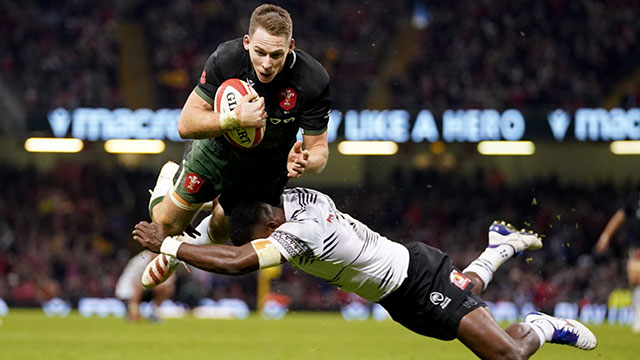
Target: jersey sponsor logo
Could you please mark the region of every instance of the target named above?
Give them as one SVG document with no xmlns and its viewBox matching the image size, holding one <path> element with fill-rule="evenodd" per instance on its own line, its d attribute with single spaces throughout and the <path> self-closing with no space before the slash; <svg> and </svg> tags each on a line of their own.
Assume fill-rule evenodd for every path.
<svg viewBox="0 0 640 360">
<path fill-rule="evenodd" d="M 185 176 L 184 186 L 185 190 L 189 193 L 195 193 L 199 190 L 203 183 L 202 179 L 200 178 L 198 174 L 192 173 L 187 173 L 186 178 Z"/>
<path fill-rule="evenodd" d="M 206 71 L 203 71 L 200 78 L 200 83 L 204 85 L 206 82 Z"/>
<path fill-rule="evenodd" d="M 297 94 L 293 89 L 289 87 L 284 89 L 279 92 L 279 99 L 281 108 L 285 110 L 290 110 L 295 107 L 297 98 Z"/>
<path fill-rule="evenodd" d="M 272 117 L 268 119 L 273 125 L 280 124 L 278 123 L 282 122 L 286 124 L 295 120 L 295 117 L 292 117 L 284 119 L 274 118 Z"/>
<path fill-rule="evenodd" d="M 448 297 L 439 292 L 432 292 L 430 295 L 430 299 L 433 304 L 437 306 L 439 306 L 443 309 L 444 309 L 448 306 L 452 299 Z"/>
<path fill-rule="evenodd" d="M 450 282 L 462 290 L 465 290 L 467 286 L 471 283 L 470 279 L 465 276 L 458 271 L 454 269 L 450 274 Z"/>
</svg>

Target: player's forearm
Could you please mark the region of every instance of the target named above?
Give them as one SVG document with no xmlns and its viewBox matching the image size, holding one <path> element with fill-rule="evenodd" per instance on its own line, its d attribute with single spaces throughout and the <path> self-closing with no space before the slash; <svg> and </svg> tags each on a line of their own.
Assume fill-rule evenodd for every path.
<svg viewBox="0 0 640 360">
<path fill-rule="evenodd" d="M 607 224 L 603 232 L 603 234 L 610 238 L 614 235 L 624 222 L 626 218 L 626 215 L 624 211 L 625 210 L 619 209 L 610 220 Z"/>
<path fill-rule="evenodd" d="M 327 146 L 321 145 L 317 145 L 307 149 L 309 152 L 309 157 L 307 166 L 305 172 L 310 173 L 316 174 L 321 173 L 324 169 L 326 165 L 328 158 L 329 151 Z"/>
<path fill-rule="evenodd" d="M 220 122 L 220 114 L 210 111 L 189 107 L 184 107 L 181 113 L 178 122 L 178 132 L 181 137 L 185 139 L 199 139 L 216 137 L 222 135 L 224 131 L 221 129 Z"/>
<path fill-rule="evenodd" d="M 177 258 L 186 262 L 203 270 L 220 274 L 231 275 L 240 275 L 252 272 L 259 269 L 258 263 L 256 255 L 245 251 L 241 251 L 242 247 L 219 245 L 198 246 L 187 244 L 182 244 L 178 249 L 177 254 Z"/>
</svg>

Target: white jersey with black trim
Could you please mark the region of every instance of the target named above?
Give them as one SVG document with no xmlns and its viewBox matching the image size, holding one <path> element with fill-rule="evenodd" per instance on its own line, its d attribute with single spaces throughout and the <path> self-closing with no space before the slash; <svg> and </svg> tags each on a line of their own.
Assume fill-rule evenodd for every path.
<svg viewBox="0 0 640 360">
<path fill-rule="evenodd" d="M 409 253 L 406 247 L 374 232 L 365 225 L 350 216 L 339 211 L 330 197 L 317 191 L 304 188 L 295 188 L 284 190 L 283 200 L 286 222 L 276 229 L 269 239 L 292 265 L 302 270 L 346 291 L 353 292 L 370 301 L 377 302 L 398 288 L 407 276 Z"/>
</svg>

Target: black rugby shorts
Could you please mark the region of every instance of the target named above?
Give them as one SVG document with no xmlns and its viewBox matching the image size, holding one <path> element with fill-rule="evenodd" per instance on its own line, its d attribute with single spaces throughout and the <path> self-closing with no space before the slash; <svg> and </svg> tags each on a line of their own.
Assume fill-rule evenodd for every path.
<svg viewBox="0 0 640 360">
<path fill-rule="evenodd" d="M 448 255 L 437 249 L 422 243 L 415 242 L 405 245 L 410 253 L 410 260 L 407 277 L 399 288 L 379 302 L 389 313 L 393 319 L 409 329 L 419 334 L 443 340 L 451 340 L 456 338 L 459 325 L 462 318 L 472 310 L 486 305 L 480 298 L 471 292 L 474 285 L 470 280 L 454 267 Z"/>
</svg>

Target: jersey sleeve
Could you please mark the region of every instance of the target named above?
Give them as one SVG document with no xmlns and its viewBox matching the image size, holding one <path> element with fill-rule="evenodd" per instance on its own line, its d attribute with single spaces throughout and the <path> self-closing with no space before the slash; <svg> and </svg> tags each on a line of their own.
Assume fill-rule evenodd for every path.
<svg viewBox="0 0 640 360">
<path fill-rule="evenodd" d="M 219 49 L 212 53 L 205 64 L 203 71 L 195 89 L 195 92 L 204 100 L 211 105 L 214 106 L 215 94 L 218 88 L 224 80 L 221 73 L 218 58 Z"/>
<path fill-rule="evenodd" d="M 326 73 L 326 86 L 322 89 L 318 95 L 308 101 L 301 115 L 301 120 L 300 127 L 302 128 L 305 135 L 318 135 L 323 133 L 327 130 L 332 104 L 328 76 Z"/>
<path fill-rule="evenodd" d="M 271 241 L 278 249 L 283 256 L 290 262 L 292 258 L 301 257 L 314 257 L 320 250 L 320 235 L 322 230 L 317 222 L 311 219 L 297 221 L 289 221 L 283 224 L 274 231 L 269 237 Z"/>
</svg>

